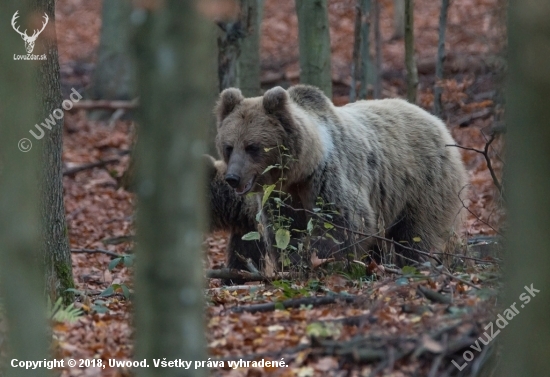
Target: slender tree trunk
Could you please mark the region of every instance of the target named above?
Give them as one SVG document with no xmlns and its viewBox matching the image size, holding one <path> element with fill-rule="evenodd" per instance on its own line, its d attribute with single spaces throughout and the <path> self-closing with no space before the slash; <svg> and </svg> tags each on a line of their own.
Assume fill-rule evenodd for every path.
<svg viewBox="0 0 550 377">
<path fill-rule="evenodd" d="M 440 16 L 439 23 L 439 34 L 438 49 L 436 61 L 436 81 L 434 89 L 434 114 L 439 117 L 443 117 L 443 110 L 441 100 L 443 89 L 441 85 L 441 81 L 443 80 L 443 67 L 445 59 L 445 35 L 446 29 L 448 8 L 449 4 L 449 0 L 442 0 Z"/>
<path fill-rule="evenodd" d="M 131 0 L 111 0 L 103 1 L 101 34 L 98 55 L 98 61 L 94 73 L 89 96 L 93 99 L 124 100 L 134 99 L 135 95 L 135 64 L 130 52 L 131 24 L 130 19 L 132 8 Z"/>
<path fill-rule="evenodd" d="M 41 206 L 42 230 L 44 242 L 43 248 L 46 279 L 45 289 L 53 302 L 60 296 L 64 297 L 65 304 L 72 302 L 74 294 L 65 291 L 74 287 L 71 258 L 65 215 L 62 174 L 62 147 L 63 119 L 59 120 L 51 116 L 56 109 L 62 109 L 62 99 L 60 83 L 60 72 L 55 27 L 55 5 L 54 0 L 31 0 L 31 9 L 40 15 L 47 14 L 49 18 L 48 31 L 37 39 L 35 49 L 39 49 L 45 53 L 47 58 L 39 63 L 36 78 L 40 101 L 38 125 L 48 117 L 56 121 L 50 130 L 43 128 L 44 136 L 38 143 L 43 149 L 41 176 Z"/>
<path fill-rule="evenodd" d="M 358 3 L 355 7 L 356 11 L 355 15 L 354 36 L 354 40 L 352 57 L 351 76 L 351 81 L 349 98 L 349 102 L 355 102 L 357 98 L 357 82 L 360 78 L 360 67 L 361 61 L 360 57 L 361 41 L 361 35 L 362 13 L 360 3 L 359 5 L 360 0 L 358 0 Z"/>
<path fill-rule="evenodd" d="M 260 81 L 260 32 L 263 4 L 263 0 L 241 0 L 241 18 L 246 35 L 241 41 L 241 53 L 238 62 L 238 86 L 245 97 L 257 96 L 261 94 Z"/>
<path fill-rule="evenodd" d="M 405 63 L 407 71 L 407 97 L 409 102 L 416 103 L 418 80 L 418 74 L 415 60 L 414 41 L 414 0 L 405 0 Z"/>
<path fill-rule="evenodd" d="M 137 178 L 137 191 L 139 199 L 137 268 L 136 273 L 136 359 L 160 359 L 207 360 L 204 333 L 202 234 L 205 223 L 205 191 L 203 155 L 206 147 L 205 139 L 213 105 L 211 89 L 212 85 L 211 63 L 216 59 L 209 43 L 209 21 L 197 13 L 195 2 L 174 0 L 161 3 L 149 11 L 136 36 L 139 94 L 141 103 L 139 137 L 136 148 Z M 187 370 L 179 368 L 156 368 L 152 367 L 137 370 L 138 376 L 201 376 L 207 374 L 207 369 Z"/>
<path fill-rule="evenodd" d="M 395 39 L 400 39 L 404 37 L 405 29 L 405 0 L 394 0 L 394 15 L 393 26 L 394 30 L 393 37 Z"/>
<path fill-rule="evenodd" d="M 362 21 L 361 24 L 361 44 L 360 48 L 361 64 L 361 69 L 360 78 L 361 84 L 359 92 L 359 99 L 367 99 L 368 85 L 370 58 L 370 32 L 371 4 L 371 0 L 360 0 Z"/>
<path fill-rule="evenodd" d="M 327 0 L 296 0 L 296 9 L 298 18 L 300 61 L 300 83 L 313 85 L 319 88 L 330 98 L 332 98 L 331 55 L 330 37 L 329 30 Z"/>
<path fill-rule="evenodd" d="M 18 34 L 13 31 L 9 22 L 1 22 L 0 27 L 3 52 L 0 56 L 0 234 L 0 295 L 2 299 L 2 318 L 7 321 L 6 331 L 2 348 L 7 351 L 6 360 L 14 359 L 23 360 L 41 360 L 48 358 L 47 327 L 45 311 L 44 283 L 40 245 L 40 220 L 38 174 L 41 157 L 37 141 L 33 139 L 34 147 L 29 144 L 30 138 L 28 131 L 37 120 L 38 101 L 35 95 L 36 84 L 33 78 L 35 65 L 13 59 L 14 54 L 25 54 L 24 43 Z M 19 10 L 18 24 L 25 25 L 28 20 L 29 13 L 23 4 L 13 1 L 0 3 L 0 13 L 8 19 Z M 10 377 L 30 376 L 49 376 L 48 369 L 28 369 L 7 367 L 0 374 Z M 30 147 L 30 152 L 22 152 Z M 20 140 L 27 137 L 27 141 Z"/>
<path fill-rule="evenodd" d="M 509 22 L 508 26 L 509 50 L 507 101 L 507 158 L 505 182 L 510 234 L 507 247 L 506 262 L 506 285 L 502 307 L 506 308 L 515 302 L 519 314 L 508 321 L 508 325 L 501 331 L 504 344 L 501 372 L 496 375 L 507 377 L 518 376 L 547 376 L 550 369 L 550 349 L 548 345 L 550 337 L 550 318 L 547 311 L 550 306 L 550 244 L 548 238 L 548 225 L 550 221 L 550 147 L 550 107 L 547 102 L 550 97 L 550 30 L 548 22 L 550 18 L 550 6 L 546 0 L 525 1 L 511 0 L 508 8 Z M 525 286 L 539 291 L 526 292 Z M 530 303 L 525 302 L 525 297 L 530 297 Z"/>
<path fill-rule="evenodd" d="M 238 87 L 238 61 L 240 54 L 240 45 L 239 40 L 244 37 L 244 32 L 240 21 L 237 17 L 236 19 L 220 22 L 217 23 L 221 30 L 218 37 L 218 72 L 219 90 L 220 92 L 227 88 L 234 87 Z"/>
<path fill-rule="evenodd" d="M 374 7 L 373 11 L 374 25 L 375 53 L 376 53 L 375 62 L 375 67 L 374 98 L 377 99 L 381 98 L 382 87 L 381 78 L 381 71 L 382 49 L 381 33 L 380 26 L 380 0 L 374 0 Z"/>
</svg>

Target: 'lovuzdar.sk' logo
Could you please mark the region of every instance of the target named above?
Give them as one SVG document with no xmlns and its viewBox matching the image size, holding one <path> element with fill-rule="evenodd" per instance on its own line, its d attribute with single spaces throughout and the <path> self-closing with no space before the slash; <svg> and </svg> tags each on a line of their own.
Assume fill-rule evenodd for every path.
<svg viewBox="0 0 550 377">
<path fill-rule="evenodd" d="M 17 10 L 12 17 L 11 24 L 14 30 L 19 34 L 20 34 L 25 43 L 25 48 L 28 54 L 32 53 L 34 49 L 36 40 L 45 28 L 48 23 L 49 19 L 48 15 L 45 12 L 44 17 L 45 21 L 44 22 L 41 30 L 34 30 L 32 35 L 30 37 L 27 33 L 27 29 L 23 32 L 20 31 L 18 26 L 16 26 L 16 20 L 19 16 Z"/>
</svg>

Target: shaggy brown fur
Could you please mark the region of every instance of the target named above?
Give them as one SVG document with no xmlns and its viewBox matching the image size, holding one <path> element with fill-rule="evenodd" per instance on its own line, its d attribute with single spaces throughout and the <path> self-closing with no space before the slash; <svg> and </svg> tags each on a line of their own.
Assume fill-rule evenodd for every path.
<svg viewBox="0 0 550 377">
<path fill-rule="evenodd" d="M 458 195 L 466 183 L 466 175 L 459 152 L 454 148 L 445 146 L 454 142 L 448 130 L 440 120 L 416 106 L 399 99 L 361 101 L 337 108 L 317 88 L 299 85 L 286 91 L 278 86 L 268 91 L 262 97 L 244 98 L 238 89 L 227 89 L 222 92 L 216 108 L 218 131 L 216 141 L 219 152 L 227 166 L 225 178 L 234 188 L 238 198 L 248 192 L 257 193 L 257 198 L 261 197 L 262 186 L 279 183 L 282 191 L 292 194 L 292 207 L 312 210 L 318 197 L 326 203 L 331 203 L 340 215 L 335 221 L 348 228 L 370 234 L 379 234 L 428 251 L 442 248 L 459 217 L 461 205 Z M 369 249 L 375 240 L 365 240 L 361 244 L 342 233 L 337 236 L 349 248 Z M 286 147 L 293 159 L 286 160 L 287 170 L 273 169 L 262 175 L 267 166 L 281 163 L 280 146 Z M 292 228 L 305 229 L 309 216 L 303 212 L 288 212 L 294 221 Z M 403 250 L 396 250 L 406 258 L 417 259 L 419 255 Z M 267 234 L 264 240 L 269 250 L 272 236 Z"/>
<path fill-rule="evenodd" d="M 247 270 L 245 260 L 249 258 L 258 266 L 261 266 L 260 259 L 266 248 L 261 241 L 245 241 L 241 238 L 249 232 L 257 230 L 255 215 L 258 212 L 255 198 L 253 198 L 236 195 L 235 190 L 226 183 L 224 178 L 226 171 L 226 164 L 222 161 L 217 161 L 213 158 L 207 155 L 207 168 L 209 181 L 208 197 L 210 205 L 210 231 L 222 230 L 230 233 L 227 249 L 227 267 Z"/>
</svg>

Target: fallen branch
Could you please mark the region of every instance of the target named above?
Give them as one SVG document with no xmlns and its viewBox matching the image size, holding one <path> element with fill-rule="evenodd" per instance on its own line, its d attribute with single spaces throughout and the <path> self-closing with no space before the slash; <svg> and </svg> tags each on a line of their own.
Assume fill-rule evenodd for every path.
<svg viewBox="0 0 550 377">
<path fill-rule="evenodd" d="M 137 98 L 130 101 L 110 100 L 81 100 L 77 102 L 73 103 L 73 107 L 70 111 L 81 109 L 89 110 L 96 109 L 116 110 L 120 109 L 129 110 L 137 108 L 139 106 L 139 102 Z"/>
<path fill-rule="evenodd" d="M 85 164 L 66 169 L 67 170 L 63 171 L 63 176 L 71 176 L 79 172 L 99 167 L 103 167 L 109 164 L 121 162 L 119 158 L 112 158 L 110 159 L 104 160 L 92 163 Z"/>
<path fill-rule="evenodd" d="M 274 302 L 233 307 L 232 311 L 237 313 L 248 312 L 252 313 L 257 312 L 263 312 L 272 311 L 281 306 L 286 309 L 291 308 L 298 308 L 303 305 L 308 306 L 320 306 L 334 303 L 338 300 L 342 300 L 349 303 L 355 301 L 358 296 L 346 295 L 330 295 L 332 296 L 299 298 L 297 299 L 291 299 L 279 302 Z"/>
<path fill-rule="evenodd" d="M 453 299 L 449 296 L 443 295 L 430 289 L 424 287 L 419 285 L 417 288 L 426 298 L 433 302 L 445 304 L 451 304 Z"/>
<path fill-rule="evenodd" d="M 107 250 L 99 249 L 71 249 L 71 253 L 89 253 L 91 254 L 96 253 L 100 253 L 108 255 L 114 258 L 117 258 L 122 257 L 126 254 L 118 254 L 118 253 Z"/>
<path fill-rule="evenodd" d="M 493 110 L 489 108 L 488 108 L 470 114 L 458 119 L 455 123 L 459 125 L 459 127 L 465 127 L 469 125 L 473 120 L 480 118 L 485 118 L 493 114 Z"/>
<path fill-rule="evenodd" d="M 247 281 L 263 281 L 272 280 L 274 279 L 269 279 L 265 276 L 245 271 L 224 268 L 220 269 L 208 270 L 206 272 L 206 277 L 209 279 L 235 279 Z"/>
</svg>

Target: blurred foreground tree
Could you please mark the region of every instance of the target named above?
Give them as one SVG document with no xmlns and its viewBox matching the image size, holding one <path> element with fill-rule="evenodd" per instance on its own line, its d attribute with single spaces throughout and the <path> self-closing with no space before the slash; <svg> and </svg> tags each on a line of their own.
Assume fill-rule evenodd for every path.
<svg viewBox="0 0 550 377">
<path fill-rule="evenodd" d="M 46 54 L 46 60 L 39 61 L 35 81 L 38 85 L 39 107 L 37 121 L 33 131 L 43 136 L 41 140 L 36 143 L 42 148 L 41 189 L 41 210 L 43 242 L 43 256 L 45 265 L 46 283 L 45 288 L 53 303 L 61 295 L 64 299 L 64 303 L 68 304 L 72 302 L 74 294 L 65 290 L 74 286 L 71 257 L 65 215 L 63 192 L 62 167 L 62 150 L 63 118 L 59 119 L 53 115 L 62 111 L 62 98 L 60 82 L 60 72 L 55 25 L 55 0 L 29 0 L 30 6 L 35 20 L 40 20 L 38 25 L 33 25 L 33 29 L 42 26 L 45 13 L 49 19 L 44 31 L 36 41 L 35 54 Z M 51 121 L 48 127 L 46 119 Z"/>
<path fill-rule="evenodd" d="M 240 0 L 238 9 L 234 11 L 232 15 L 227 15 L 225 20 L 216 22 L 222 31 L 218 37 L 218 74 L 220 91 L 229 87 L 239 87 L 245 97 L 260 95 L 260 33 L 263 4 L 263 0 Z"/>
<path fill-rule="evenodd" d="M 40 148 L 35 144 L 33 149 L 30 143 L 20 139 L 30 137 L 28 131 L 37 120 L 38 99 L 35 95 L 36 89 L 36 82 L 33 77 L 35 67 L 32 63 L 13 59 L 14 54 L 25 54 L 24 43 L 20 36 L 12 30 L 9 22 L 1 22 L 0 29 L 2 36 L 2 49 L 4 53 L 0 55 L 0 243 L 0 294 L 3 312 L 3 318 L 7 320 L 8 326 L 3 326 L 2 335 L 7 334 L 7 348 L 4 344 L 1 349 L 6 350 L 8 359 L 31 360 L 42 360 L 48 356 L 44 291 L 40 230 L 39 187 L 37 183 L 41 158 Z M 18 1 L 0 2 L 0 14 L 12 16 L 15 12 L 19 11 L 18 25 L 25 24 L 28 13 Z M 49 376 L 48 369 L 36 369 L 12 368 L 8 366 L 5 370 L 0 370 L 0 376 Z M 30 147 L 28 152 L 22 152 Z"/>
<path fill-rule="evenodd" d="M 205 178 L 202 170 L 206 143 L 205 138 L 212 111 L 212 83 L 215 52 L 208 40 L 211 22 L 200 15 L 195 7 L 203 2 L 171 0 L 157 3 L 155 7 L 135 8 L 133 18 L 138 24 L 135 44 L 138 61 L 138 87 L 141 106 L 139 110 L 139 136 L 136 148 L 137 177 L 136 188 L 139 199 L 138 222 L 138 245 L 136 271 L 136 359 L 163 359 L 206 360 L 206 347 L 204 338 L 202 232 L 205 221 Z M 207 369 L 187 370 L 176 368 L 155 368 L 137 370 L 138 376 L 195 376 L 206 375 Z"/>
<path fill-rule="evenodd" d="M 131 0 L 111 0 L 102 2 L 102 24 L 98 58 L 89 91 L 89 95 L 93 99 L 118 100 L 129 100 L 135 98 L 135 64 L 130 50 L 131 26 L 130 18 L 132 9 Z"/>
<path fill-rule="evenodd" d="M 299 38 L 300 72 L 300 83 L 313 85 L 319 88 L 330 98 L 332 98 L 331 54 L 330 37 L 329 30 L 327 0 L 296 0 L 296 9 L 298 18 Z"/>
<path fill-rule="evenodd" d="M 507 202 L 509 206 L 510 236 L 507 247 L 505 301 L 501 304 L 505 308 L 515 302 L 519 312 L 502 331 L 505 346 L 502 361 L 502 371 L 498 375 L 507 377 L 526 376 L 533 377 L 548 376 L 550 369 L 550 349 L 548 345 L 550 337 L 550 318 L 547 311 L 550 305 L 550 243 L 547 237 L 548 227 L 550 223 L 550 130 L 550 107 L 547 102 L 550 96 L 550 3 L 546 0 L 521 1 L 512 0 L 508 10 L 509 18 L 508 31 L 509 49 L 508 54 L 509 58 L 506 119 L 508 124 L 507 143 L 508 147 L 505 181 Z M 531 299 L 528 304 L 518 297 L 525 292 Z M 533 291 L 534 297 L 525 290 L 532 287 L 540 292 Z"/>
</svg>

